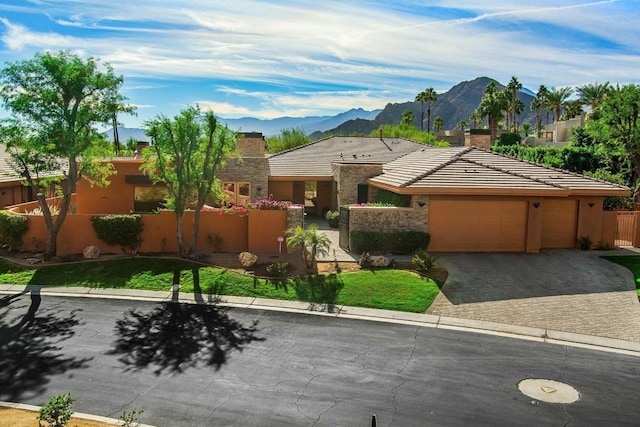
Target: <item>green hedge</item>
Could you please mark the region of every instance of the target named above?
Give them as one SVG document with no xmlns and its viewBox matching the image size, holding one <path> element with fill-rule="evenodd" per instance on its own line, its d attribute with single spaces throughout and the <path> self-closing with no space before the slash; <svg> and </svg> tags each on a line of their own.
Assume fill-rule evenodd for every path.
<svg viewBox="0 0 640 427">
<path fill-rule="evenodd" d="M 426 250 L 430 241 L 430 236 L 427 232 L 414 231 L 392 232 L 362 231 L 351 231 L 349 234 L 349 246 L 351 251 L 356 253 L 369 252 L 389 252 L 395 254 L 410 254 L 418 250 Z"/>
<path fill-rule="evenodd" d="M 0 239 L 3 245 L 7 245 L 10 251 L 19 248 L 22 244 L 22 237 L 26 232 L 28 228 L 28 221 L 26 217 L 22 215 L 14 214 L 8 211 L 0 211 Z"/>
<path fill-rule="evenodd" d="M 143 224 L 141 216 L 136 214 L 128 215 L 115 215 L 97 216 L 92 218 L 92 224 L 98 238 L 109 245 L 120 245 L 124 253 L 126 249 L 131 249 L 135 254 L 142 241 L 140 236 L 143 229 Z"/>
<path fill-rule="evenodd" d="M 383 205 L 401 207 L 409 207 L 411 200 L 411 195 L 404 195 L 381 189 L 376 192 L 375 203 Z"/>
</svg>

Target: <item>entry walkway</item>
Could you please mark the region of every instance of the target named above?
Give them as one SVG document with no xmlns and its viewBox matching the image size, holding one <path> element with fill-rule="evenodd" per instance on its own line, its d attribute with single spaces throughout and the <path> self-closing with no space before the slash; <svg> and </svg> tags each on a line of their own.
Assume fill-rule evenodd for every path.
<svg viewBox="0 0 640 427">
<path fill-rule="evenodd" d="M 334 261 L 343 262 L 357 262 L 360 256 L 356 255 L 353 255 L 347 252 L 339 246 L 339 231 L 330 227 L 325 219 L 317 216 L 305 216 L 305 227 L 311 224 L 317 225 L 321 233 L 327 235 L 331 243 L 328 254 L 320 254 L 318 257 L 318 261 L 323 262 L 330 262 Z"/>
<path fill-rule="evenodd" d="M 495 322 L 627 340 L 640 342 L 640 305 L 635 289 L 633 275 L 628 269 L 603 259 L 602 255 L 615 254 L 610 252 L 566 250 L 546 250 L 538 254 L 506 253 L 455 253 L 439 254 L 438 259 L 449 272 L 449 279 L 427 313 L 435 315 Z"/>
</svg>

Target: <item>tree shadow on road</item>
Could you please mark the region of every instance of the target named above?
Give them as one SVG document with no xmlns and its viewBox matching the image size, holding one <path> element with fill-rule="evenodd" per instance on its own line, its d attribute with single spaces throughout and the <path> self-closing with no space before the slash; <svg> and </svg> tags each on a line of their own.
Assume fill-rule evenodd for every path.
<svg viewBox="0 0 640 427">
<path fill-rule="evenodd" d="M 217 371 L 227 361 L 228 355 L 232 350 L 242 351 L 245 346 L 254 341 L 264 341 L 256 335 L 258 321 L 253 321 L 250 326 L 245 326 L 228 316 L 228 309 L 214 304 L 181 304 L 177 302 L 177 287 L 174 286 L 174 294 L 172 301 L 160 303 L 149 312 L 141 312 L 134 309 L 127 313 L 126 318 L 116 321 L 116 332 L 117 338 L 110 353 L 121 355 L 120 361 L 126 365 L 126 370 L 140 370 L 152 365 L 156 368 L 154 372 L 158 375 L 166 370 L 181 372 L 190 367 L 195 367 L 202 364 L 214 367 Z M 199 286 L 195 286 L 198 295 Z"/>
<path fill-rule="evenodd" d="M 62 355 L 63 342 L 75 334 L 74 328 L 80 324 L 74 312 L 64 317 L 52 305 L 42 309 L 42 299 L 40 293 L 40 286 L 28 286 L 22 294 L 10 295 L 0 299 L 0 400 L 17 401 L 43 393 L 51 376 L 61 374 L 73 369 L 84 368 L 91 358 L 82 358 L 66 357 Z M 10 316 L 15 312 L 22 312 L 26 309 L 24 315 Z M 26 302 L 25 294 L 30 294 L 30 303 Z"/>
</svg>

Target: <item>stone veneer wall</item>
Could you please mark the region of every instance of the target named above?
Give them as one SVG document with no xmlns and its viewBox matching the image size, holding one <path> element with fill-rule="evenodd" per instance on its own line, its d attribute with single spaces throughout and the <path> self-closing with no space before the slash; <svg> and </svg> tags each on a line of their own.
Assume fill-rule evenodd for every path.
<svg viewBox="0 0 640 427">
<path fill-rule="evenodd" d="M 332 163 L 332 167 L 334 178 L 337 184 L 336 194 L 337 204 L 339 206 L 346 204 L 352 204 L 357 203 L 358 189 L 358 184 L 366 184 L 366 179 L 379 175 L 383 173 L 383 165 L 379 164 Z"/>
<path fill-rule="evenodd" d="M 243 157 L 240 163 L 235 159 L 229 159 L 224 169 L 217 172 L 217 177 L 222 181 L 238 181 L 251 182 L 251 201 L 268 198 L 268 182 L 269 166 L 267 157 Z"/>
<path fill-rule="evenodd" d="M 361 206 L 351 206 L 349 217 L 349 231 L 377 231 L 384 232 L 407 231 L 427 231 L 428 209 L 428 203 L 422 208 L 371 207 Z"/>
<path fill-rule="evenodd" d="M 264 136 L 260 133 L 249 133 L 243 134 L 241 133 L 238 137 L 236 141 L 236 148 L 242 156 L 250 156 L 263 157 L 265 154 L 265 140 Z"/>
<path fill-rule="evenodd" d="M 481 148 L 486 150 L 490 150 L 491 146 L 491 138 L 490 134 L 476 134 L 473 133 L 469 134 L 465 134 L 464 145 L 467 146 L 471 146 Z"/>
<path fill-rule="evenodd" d="M 303 206 L 299 205 L 292 205 L 287 208 L 287 229 L 293 229 L 299 226 L 304 227 L 304 210 Z M 297 249 L 287 247 L 287 253 L 294 253 Z"/>
</svg>

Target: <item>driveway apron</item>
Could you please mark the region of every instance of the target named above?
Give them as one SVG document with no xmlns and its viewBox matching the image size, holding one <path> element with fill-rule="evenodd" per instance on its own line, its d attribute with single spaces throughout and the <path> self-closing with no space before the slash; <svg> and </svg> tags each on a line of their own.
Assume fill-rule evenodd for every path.
<svg viewBox="0 0 640 427">
<path fill-rule="evenodd" d="M 438 260 L 449 272 L 449 277 L 441 292 L 427 313 L 437 315 L 473 319 L 571 332 L 640 342 L 640 304 L 636 293 L 633 275 L 628 269 L 600 258 L 603 252 L 570 250 L 545 250 L 538 254 L 506 253 L 447 253 L 438 255 Z"/>
</svg>

